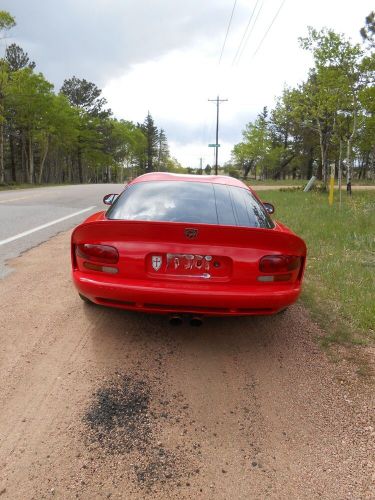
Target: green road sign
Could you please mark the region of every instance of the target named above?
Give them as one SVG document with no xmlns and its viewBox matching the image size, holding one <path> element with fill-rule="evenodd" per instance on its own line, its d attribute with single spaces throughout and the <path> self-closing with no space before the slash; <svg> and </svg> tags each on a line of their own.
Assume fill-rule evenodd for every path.
<svg viewBox="0 0 375 500">
<path fill-rule="evenodd" d="M 220 144 L 208 144 L 208 147 L 220 147 Z"/>
</svg>

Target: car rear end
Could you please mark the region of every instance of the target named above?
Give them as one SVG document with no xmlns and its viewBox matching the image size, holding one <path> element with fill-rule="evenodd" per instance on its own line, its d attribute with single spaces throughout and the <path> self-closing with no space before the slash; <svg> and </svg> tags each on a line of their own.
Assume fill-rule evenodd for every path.
<svg viewBox="0 0 375 500">
<path fill-rule="evenodd" d="M 242 226 L 238 224 L 240 216 L 232 207 L 235 196 L 228 187 L 206 187 L 192 192 L 192 186 L 185 190 L 183 185 L 154 186 L 148 189 L 136 188 L 138 194 L 112 207 L 108 213 L 95 216 L 76 228 L 72 236 L 73 280 L 79 292 L 93 303 L 133 310 L 164 313 L 184 313 L 206 315 L 242 315 L 273 314 L 294 303 L 300 293 L 306 254 L 305 243 L 289 230 L 272 222 L 255 199 L 257 222 L 251 221 L 259 227 Z M 164 192 L 160 206 L 155 208 L 155 202 L 152 198 L 157 191 Z M 175 201 L 178 192 L 184 200 Z M 181 218 L 189 221 L 170 220 Z M 143 190 L 143 198 L 138 196 Z M 229 206 L 233 213 L 229 215 Z"/>
</svg>

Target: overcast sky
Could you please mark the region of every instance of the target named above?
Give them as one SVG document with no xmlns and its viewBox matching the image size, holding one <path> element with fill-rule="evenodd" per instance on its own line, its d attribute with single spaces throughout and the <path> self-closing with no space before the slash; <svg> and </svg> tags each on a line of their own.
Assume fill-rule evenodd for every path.
<svg viewBox="0 0 375 500">
<path fill-rule="evenodd" d="M 208 98 L 214 99 L 218 95 L 229 100 L 220 106 L 219 163 L 229 160 L 232 146 L 241 140 L 241 132 L 247 122 L 254 119 L 264 106 L 273 107 L 275 97 L 280 95 L 285 85 L 293 86 L 305 79 L 311 63 L 311 56 L 298 47 L 298 37 L 306 35 L 309 24 L 319 29 L 325 26 L 344 33 L 360 43 L 359 29 L 363 26 L 366 15 L 375 8 L 373 0 L 236 0 L 118 0 L 1 0 L 0 9 L 9 11 L 16 18 L 17 24 L 3 44 L 17 43 L 23 47 L 37 64 L 37 69 L 59 89 L 64 79 L 74 75 L 94 82 L 100 87 L 116 117 L 142 123 L 149 109 L 158 126 L 166 130 L 172 155 L 186 166 L 197 167 L 202 156 L 204 164 L 213 164 L 213 149 L 207 145 L 215 141 L 216 107 Z M 236 2 L 236 6 L 222 59 L 219 65 L 220 55 L 233 7 Z M 243 36 L 251 18 L 249 29 Z"/>
</svg>

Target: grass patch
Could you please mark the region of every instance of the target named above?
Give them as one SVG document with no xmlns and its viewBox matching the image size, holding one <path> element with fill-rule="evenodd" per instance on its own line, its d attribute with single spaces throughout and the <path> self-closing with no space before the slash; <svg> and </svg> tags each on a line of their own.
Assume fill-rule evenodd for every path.
<svg viewBox="0 0 375 500">
<path fill-rule="evenodd" d="M 351 198 L 343 194 L 343 202 L 340 209 L 337 194 L 333 207 L 329 207 L 327 194 L 316 192 L 305 193 L 297 191 L 265 191 L 260 193 L 262 198 L 276 205 L 276 218 L 286 224 L 305 240 L 308 248 L 308 255 L 302 299 L 311 311 L 314 317 L 328 334 L 322 340 L 323 347 L 333 342 L 357 344 L 363 344 L 374 338 L 375 312 L 374 300 L 375 278 L 375 194 L 371 192 L 355 192 Z"/>
</svg>

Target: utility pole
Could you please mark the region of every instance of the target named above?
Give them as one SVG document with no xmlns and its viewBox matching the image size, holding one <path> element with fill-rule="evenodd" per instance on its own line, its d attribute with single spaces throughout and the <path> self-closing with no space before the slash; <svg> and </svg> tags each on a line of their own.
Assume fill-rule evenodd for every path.
<svg viewBox="0 0 375 500">
<path fill-rule="evenodd" d="M 200 175 L 204 174 L 203 173 L 203 169 L 202 164 L 203 159 L 204 158 L 200 157 Z"/>
<path fill-rule="evenodd" d="M 214 146 L 216 150 L 215 153 L 215 175 L 218 175 L 218 151 L 219 145 L 218 141 L 219 121 L 219 107 L 221 102 L 225 102 L 229 100 L 227 99 L 220 99 L 218 95 L 216 99 L 208 99 L 208 101 L 212 102 L 216 102 L 217 106 L 217 110 L 216 131 L 216 142 L 215 146 Z"/>
</svg>

